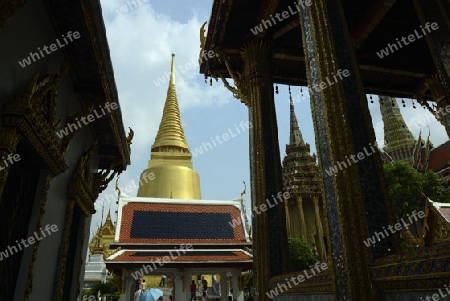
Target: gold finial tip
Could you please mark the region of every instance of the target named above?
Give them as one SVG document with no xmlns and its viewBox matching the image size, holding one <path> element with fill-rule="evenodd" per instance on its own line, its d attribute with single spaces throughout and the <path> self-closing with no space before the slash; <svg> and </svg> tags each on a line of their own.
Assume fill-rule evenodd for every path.
<svg viewBox="0 0 450 301">
<path fill-rule="evenodd" d="M 172 57 L 176 56 L 174 55 L 176 54 L 172 53 Z"/>
</svg>

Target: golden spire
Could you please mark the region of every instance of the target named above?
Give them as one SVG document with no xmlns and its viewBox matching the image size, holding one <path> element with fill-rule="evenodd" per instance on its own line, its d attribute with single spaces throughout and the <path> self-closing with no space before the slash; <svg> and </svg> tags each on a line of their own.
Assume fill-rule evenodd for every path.
<svg viewBox="0 0 450 301">
<path fill-rule="evenodd" d="M 181 124 L 180 115 L 175 86 L 175 69 L 174 64 L 175 54 L 172 54 L 171 74 L 166 100 L 160 125 L 154 144 L 152 146 L 152 151 L 158 151 L 158 147 L 169 147 L 171 146 L 180 147 L 189 152 L 189 148 L 185 138 L 183 129 Z"/>
<path fill-rule="evenodd" d="M 156 136 L 155 141 L 151 148 L 151 158 L 148 163 L 148 168 L 142 172 L 140 184 L 137 196 L 142 197 L 164 198 L 185 199 L 201 199 L 200 184 L 199 176 L 193 168 L 191 160 L 192 156 L 185 138 L 180 118 L 180 113 L 177 98 L 175 84 L 175 74 L 174 53 L 172 57 L 171 73 L 164 110 L 158 132 Z"/>
</svg>

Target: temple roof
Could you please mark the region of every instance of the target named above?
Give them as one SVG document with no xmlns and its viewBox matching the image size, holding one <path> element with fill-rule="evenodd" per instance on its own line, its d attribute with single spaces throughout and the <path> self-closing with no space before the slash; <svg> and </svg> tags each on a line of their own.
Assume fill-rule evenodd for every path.
<svg viewBox="0 0 450 301">
<path fill-rule="evenodd" d="M 118 224 L 114 246 L 133 246 L 137 245 L 141 247 L 152 245 L 172 245 L 187 244 L 224 246 L 225 245 L 249 245 L 249 237 L 243 222 L 243 214 L 240 208 L 241 200 L 221 201 L 193 200 L 189 201 L 178 199 L 138 198 L 120 198 Z M 235 227 L 230 226 L 234 223 Z"/>
<path fill-rule="evenodd" d="M 46 6 L 54 27 L 55 32 L 61 33 L 76 30 L 80 33 L 82 38 L 77 40 L 77 47 L 64 47 L 63 54 L 70 68 L 71 79 L 73 83 L 73 90 L 77 95 L 82 111 L 93 105 L 97 108 L 99 103 L 107 101 L 117 103 L 118 108 L 89 124 L 98 143 L 98 159 L 99 169 L 111 169 L 111 162 L 120 163 L 120 170 L 124 170 L 130 163 L 130 150 L 128 146 L 122 119 L 122 115 L 107 38 L 100 1 L 85 1 L 82 6 L 79 1 L 64 2 L 60 1 L 46 1 Z"/>
<path fill-rule="evenodd" d="M 447 142 L 431 150 L 429 165 L 429 168 L 436 171 L 446 166 L 450 166 L 450 141 L 447 141 Z"/>
<path fill-rule="evenodd" d="M 341 0 L 345 21 L 355 48 L 355 58 L 360 70 L 361 78 L 367 94 L 384 94 L 398 97 L 413 98 L 422 97 L 432 100 L 432 96 L 426 84 L 426 79 L 437 72 L 429 50 L 425 38 L 416 40 L 413 47 L 405 47 L 382 58 L 376 55 L 390 43 L 395 43 L 396 39 L 414 33 L 421 24 L 414 9 L 413 1 L 383 1 L 373 0 L 363 1 Z M 275 83 L 307 86 L 307 81 L 303 41 L 298 12 L 292 0 L 263 1 L 259 0 L 214 0 L 204 48 L 205 52 L 212 51 L 219 55 L 202 62 L 199 72 L 207 76 L 231 78 L 223 58 L 227 58 L 234 71 L 244 71 L 244 65 L 241 55 L 241 48 L 247 41 L 259 39 L 272 41 L 274 70 L 273 79 Z M 262 20 L 269 22 L 276 13 L 280 14 L 287 11 L 290 17 L 265 28 L 256 35 L 250 30 L 262 25 Z"/>
</svg>

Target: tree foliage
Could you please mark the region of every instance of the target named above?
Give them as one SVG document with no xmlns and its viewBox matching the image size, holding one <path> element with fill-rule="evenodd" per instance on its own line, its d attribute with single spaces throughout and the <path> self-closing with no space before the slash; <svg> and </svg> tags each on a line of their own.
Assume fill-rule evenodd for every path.
<svg viewBox="0 0 450 301">
<path fill-rule="evenodd" d="M 83 296 L 86 295 L 87 297 L 90 296 L 98 296 L 98 292 L 100 291 L 101 295 L 110 295 L 114 296 L 117 301 L 120 294 L 119 294 L 117 285 L 113 282 L 108 282 L 104 283 L 100 282 L 95 282 L 90 289 L 83 290 Z M 90 299 L 85 299 L 88 300 Z"/>
<path fill-rule="evenodd" d="M 425 204 L 425 199 L 420 192 L 422 192 L 433 201 L 440 202 L 450 202 L 450 191 L 444 188 L 440 183 L 439 176 L 432 171 L 422 174 L 412 167 L 411 164 L 405 161 L 400 160 L 390 164 L 384 164 L 384 172 L 388 190 L 388 194 L 392 207 L 394 216 L 401 217 L 414 211 L 424 210 Z"/>
<path fill-rule="evenodd" d="M 289 248 L 290 270 L 293 271 L 300 271 L 308 268 L 316 262 L 317 262 L 317 258 L 314 255 L 312 249 L 306 241 L 300 238 L 289 238 L 288 242 Z"/>
</svg>

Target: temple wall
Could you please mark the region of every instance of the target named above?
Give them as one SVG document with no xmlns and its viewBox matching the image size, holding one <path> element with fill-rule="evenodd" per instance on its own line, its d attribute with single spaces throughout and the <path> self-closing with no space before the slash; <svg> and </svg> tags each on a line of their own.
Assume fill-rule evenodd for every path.
<svg viewBox="0 0 450 301">
<path fill-rule="evenodd" d="M 7 21 L 5 26 L 0 31 L 0 42 L 3 46 L 0 50 L 0 59 L 2 66 L 0 70 L 0 106 L 12 101 L 16 93 L 27 86 L 38 70 L 43 74 L 53 74 L 58 71 L 64 60 L 63 54 L 64 48 L 47 54 L 24 68 L 17 64 L 33 52 L 38 52 L 38 47 L 48 46 L 54 43 L 61 33 L 55 33 L 43 2 L 39 1 L 28 1 L 24 7 L 18 10 L 11 20 Z M 33 270 L 33 289 L 29 300 L 56 300 L 55 291 L 60 278 L 58 274 L 58 268 L 61 262 L 61 250 L 65 233 L 64 229 L 66 224 L 66 212 L 68 201 L 68 186 L 72 175 L 77 166 L 80 157 L 92 144 L 94 139 L 88 126 L 82 126 L 70 142 L 66 155 L 66 159 L 69 169 L 52 180 L 48 191 L 45 212 L 42 218 L 41 226 L 56 224 L 58 230 L 42 240 L 39 244 Z M 86 258 L 86 248 L 79 249 L 81 245 L 87 246 L 87 241 L 89 234 L 90 218 L 86 218 L 86 223 L 83 225 L 83 217 L 73 223 L 78 224 L 81 230 L 77 237 L 77 243 L 76 262 L 67 262 L 67 271 L 71 276 L 71 284 L 70 301 L 76 300 L 76 290 L 78 283 L 82 283 L 83 272 L 79 273 L 80 260 Z M 81 111 L 79 100 L 75 92 L 69 73 L 62 77 L 58 87 L 56 117 L 73 115 Z M 14 300 L 24 300 L 25 291 L 32 251 L 32 246 L 24 249 Z M 33 206 L 33 212 L 30 220 L 25 222 L 29 223 L 28 238 L 34 235 L 39 213 L 39 201 L 44 189 L 40 184 L 36 191 L 36 200 L 20 200 L 22 205 Z M 39 183 L 45 182 L 48 170 L 42 168 Z M 96 169 L 98 160 L 94 152 L 93 164 L 92 169 Z M 79 30 L 76 28 L 70 28 L 71 32 Z M 86 235 L 83 240 L 82 233 L 84 229 Z M 68 43 L 76 44 L 77 40 Z"/>
</svg>

